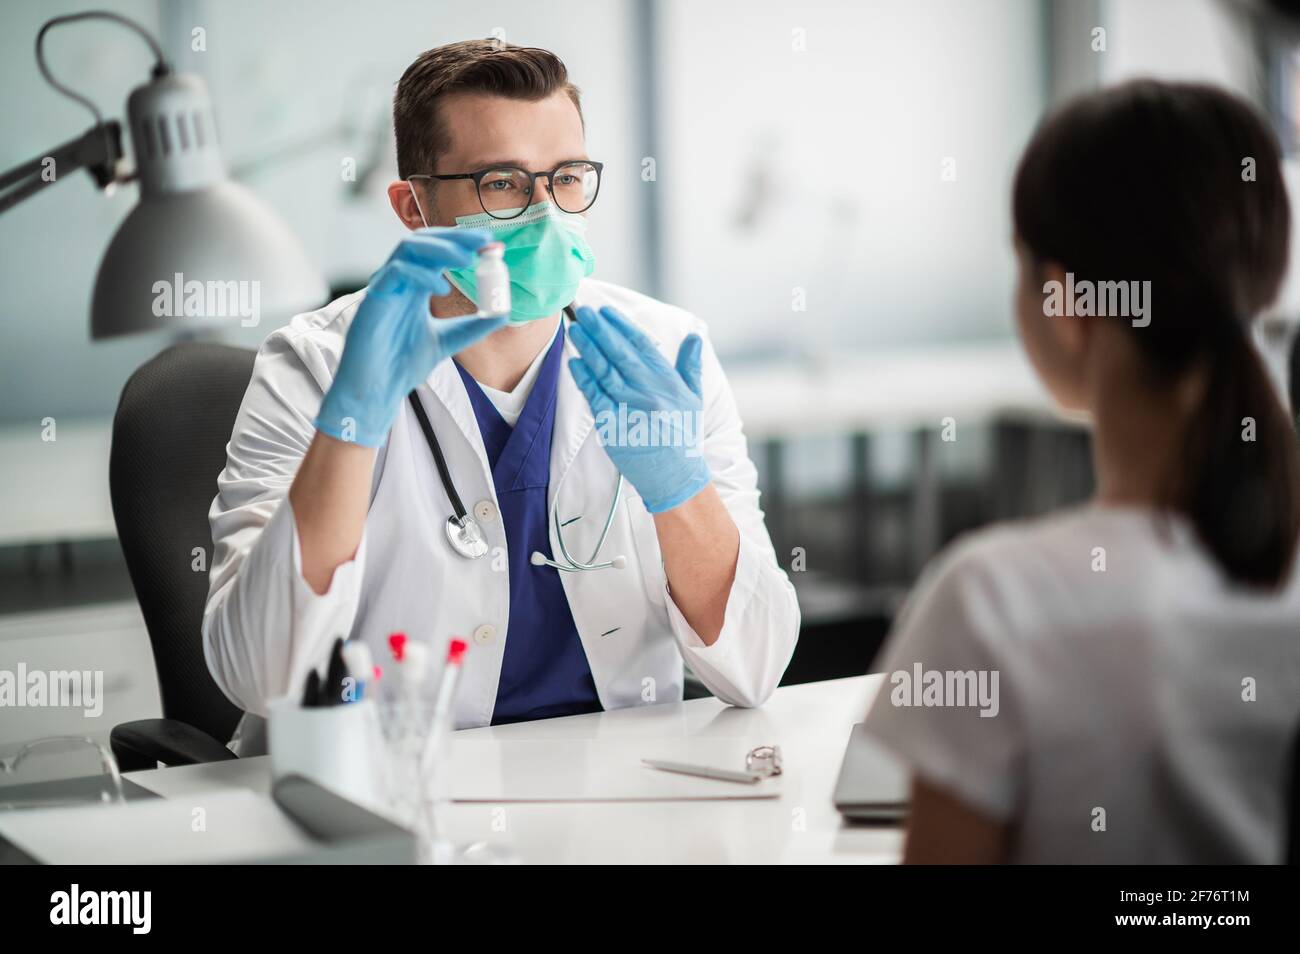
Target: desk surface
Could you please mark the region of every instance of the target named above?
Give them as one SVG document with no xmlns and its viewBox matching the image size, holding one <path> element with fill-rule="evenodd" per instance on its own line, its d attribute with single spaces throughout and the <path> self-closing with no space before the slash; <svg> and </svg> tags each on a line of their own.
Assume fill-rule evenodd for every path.
<svg viewBox="0 0 1300 954">
<path fill-rule="evenodd" d="M 874 675 L 780 688 L 762 709 L 736 710 L 710 699 L 457 732 L 457 746 L 492 740 L 598 740 L 603 743 L 682 738 L 734 740 L 739 751 L 772 742 L 781 745 L 786 768 L 780 798 L 751 800 L 518 804 L 454 804 L 445 820 L 456 843 L 487 842 L 511 849 L 525 863 L 893 863 L 901 854 L 902 834 L 898 827 L 846 827 L 830 801 L 850 729 L 861 718 L 882 677 Z M 241 787 L 266 792 L 271 784 L 268 759 L 256 758 L 130 773 L 131 780 L 166 797 L 187 797 L 204 792 Z"/>
</svg>

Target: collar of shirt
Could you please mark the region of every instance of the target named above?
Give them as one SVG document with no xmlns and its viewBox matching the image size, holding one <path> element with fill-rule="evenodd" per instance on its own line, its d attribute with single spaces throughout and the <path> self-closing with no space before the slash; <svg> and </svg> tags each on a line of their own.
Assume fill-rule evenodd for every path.
<svg viewBox="0 0 1300 954">
<path fill-rule="evenodd" d="M 540 349 L 516 386 L 508 392 L 489 387 L 481 382 L 477 382 L 484 395 L 488 398 L 501 416 L 512 428 L 515 426 L 532 390 L 546 356 L 558 333 L 561 322 L 556 322 L 555 332 Z"/>
</svg>

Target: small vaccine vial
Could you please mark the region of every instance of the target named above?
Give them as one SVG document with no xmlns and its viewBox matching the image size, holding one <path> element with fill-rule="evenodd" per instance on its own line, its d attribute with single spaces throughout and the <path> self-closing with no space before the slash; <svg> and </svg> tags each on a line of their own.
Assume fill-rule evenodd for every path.
<svg viewBox="0 0 1300 954">
<path fill-rule="evenodd" d="M 509 317 L 511 310 L 511 302 L 508 269 L 504 261 L 504 245 L 498 241 L 485 246 L 479 250 L 475 274 L 477 293 L 478 316 L 482 318 Z"/>
</svg>

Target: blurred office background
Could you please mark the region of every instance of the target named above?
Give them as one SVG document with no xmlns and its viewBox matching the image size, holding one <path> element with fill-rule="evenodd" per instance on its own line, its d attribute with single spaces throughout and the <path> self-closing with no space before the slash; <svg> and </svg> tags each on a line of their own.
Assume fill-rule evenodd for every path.
<svg viewBox="0 0 1300 954">
<path fill-rule="evenodd" d="M 212 90 L 223 153 L 234 176 L 285 217 L 338 295 L 361 287 L 401 233 L 383 192 L 395 174 L 389 109 L 394 82 L 419 51 L 451 40 L 489 35 L 557 51 L 582 89 L 590 154 L 607 165 L 590 229 L 600 277 L 641 289 L 701 314 L 729 371 L 749 431 L 778 556 L 799 589 L 807 625 L 788 680 L 848 675 L 867 668 L 900 600 L 929 556 L 960 532 L 998 518 L 1029 515 L 1084 498 L 1092 487 L 1085 432 L 1055 416 L 1012 339 L 1009 189 L 1016 157 L 1043 111 L 1070 93 L 1138 75 L 1207 79 L 1243 93 L 1273 115 L 1289 148 L 1295 148 L 1292 4 L 1265 0 L 708 0 L 575 0 L 562 4 L 501 0 L 489 5 L 420 0 L 170 0 L 95 0 L 156 32 L 177 69 L 202 74 Z M 111 419 L 125 379 L 173 339 L 156 334 L 91 343 L 87 327 L 91 288 L 104 248 L 134 201 L 134 185 L 106 197 L 82 174 L 0 216 L 0 588 L 0 668 L 104 668 L 110 693 L 101 728 L 159 713 L 148 641 L 117 544 L 106 479 Z M 0 167 L 9 168 L 86 129 L 89 116 L 42 82 L 31 52 L 41 22 L 87 4 L 28 0 L 0 10 Z M 54 74 L 120 119 L 128 92 L 147 78 L 149 61 L 140 40 L 109 24 L 90 22 L 50 34 L 47 49 Z M 77 712 L 0 720 L 0 756 L 33 734 L 86 730 Z M 1263 335 L 1282 382 L 1298 294 L 1289 288 Z M 289 315 L 264 315 L 260 327 L 222 332 L 223 340 L 252 348 Z M 41 440 L 51 418 L 58 440 Z"/>
</svg>

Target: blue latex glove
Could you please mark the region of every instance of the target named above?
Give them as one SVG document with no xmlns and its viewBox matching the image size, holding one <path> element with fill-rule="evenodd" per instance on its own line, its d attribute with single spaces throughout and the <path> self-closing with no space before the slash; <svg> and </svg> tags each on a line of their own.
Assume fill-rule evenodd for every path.
<svg viewBox="0 0 1300 954">
<path fill-rule="evenodd" d="M 702 423 L 701 338 L 692 333 L 681 343 L 674 368 L 640 330 L 614 309 L 606 306 L 597 313 L 587 306 L 576 309 L 577 322 L 570 325 L 570 337 L 582 356 L 568 363 L 575 381 L 586 397 L 595 416 L 597 431 L 613 463 L 641 496 L 650 513 L 666 512 L 690 499 L 707 486 L 712 478 L 700 449 Z M 626 416 L 620 413 L 619 405 L 626 405 Z M 625 434 L 619 430 L 626 419 Z M 637 420 L 644 422 L 638 433 Z"/>
<path fill-rule="evenodd" d="M 427 379 L 435 365 L 503 326 L 506 318 L 483 319 L 476 316 L 442 319 L 430 315 L 429 296 L 448 294 L 450 287 L 443 270 L 471 265 L 477 250 L 491 240 L 485 230 L 424 228 L 410 233 L 397 247 L 387 262 L 375 273 L 348 331 L 337 373 L 321 405 L 315 424 L 316 429 L 337 439 L 372 447 L 382 445 L 405 395 Z"/>
</svg>

